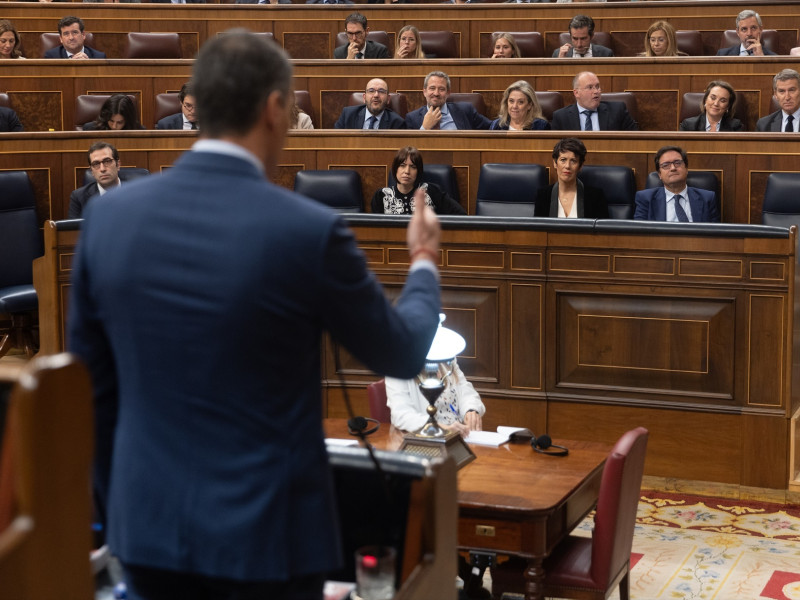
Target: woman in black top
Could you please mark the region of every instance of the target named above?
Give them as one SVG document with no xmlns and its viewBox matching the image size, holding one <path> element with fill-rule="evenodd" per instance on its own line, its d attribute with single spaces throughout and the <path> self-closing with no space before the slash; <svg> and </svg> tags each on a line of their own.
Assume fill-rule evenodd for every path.
<svg viewBox="0 0 800 600">
<path fill-rule="evenodd" d="M 395 214 L 412 214 L 415 209 L 413 196 L 419 187 L 425 191 L 425 203 L 434 209 L 437 214 L 466 214 L 464 208 L 434 183 L 422 182 L 423 168 L 423 162 L 421 154 L 415 147 L 405 147 L 400 149 L 393 160 L 391 168 L 396 180 L 394 184 L 377 190 L 373 196 L 371 203 L 371 209 L 372 213 Z"/>
<path fill-rule="evenodd" d="M 701 103 L 701 114 L 685 119 L 680 124 L 680 131 L 707 131 L 711 132 L 722 131 L 743 131 L 743 125 L 740 120 L 733 117 L 736 101 L 736 94 L 734 89 L 729 83 L 716 79 L 708 84 Z"/>
<path fill-rule="evenodd" d="M 83 130 L 143 130 L 144 128 L 139 121 L 134 103 L 128 95 L 122 94 L 116 94 L 107 99 L 102 106 L 99 115 L 95 121 L 89 122 L 83 125 Z"/>
</svg>

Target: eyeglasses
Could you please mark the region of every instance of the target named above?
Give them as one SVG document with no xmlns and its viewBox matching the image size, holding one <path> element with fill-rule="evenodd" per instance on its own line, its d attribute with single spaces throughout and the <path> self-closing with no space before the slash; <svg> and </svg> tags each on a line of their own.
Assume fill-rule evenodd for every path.
<svg viewBox="0 0 800 600">
<path fill-rule="evenodd" d="M 196 108 L 195 105 L 187 102 L 183 102 L 182 104 L 188 111 L 192 111 Z"/>
<path fill-rule="evenodd" d="M 664 162 L 659 164 L 659 168 L 662 170 L 666 170 L 672 167 L 679 168 L 685 164 L 684 160 L 679 159 L 674 161 L 668 162 Z"/>
<path fill-rule="evenodd" d="M 361 31 L 350 32 L 352 31 L 345 31 L 345 34 L 349 37 L 361 37 L 365 35 L 367 31 L 363 30 L 359 30 Z"/>
<path fill-rule="evenodd" d="M 100 169 L 101 165 L 107 168 L 111 166 L 115 163 L 115 159 L 109 157 L 99 161 L 94 161 L 90 163 L 90 167 L 95 170 Z"/>
<path fill-rule="evenodd" d="M 365 93 L 370 94 L 375 94 L 386 95 L 390 92 L 386 89 L 382 88 L 375 89 L 377 88 L 369 88 L 365 90 Z"/>
<path fill-rule="evenodd" d="M 596 90 L 601 90 L 601 84 L 599 83 L 597 84 L 583 86 L 581 89 L 589 91 Z"/>
</svg>

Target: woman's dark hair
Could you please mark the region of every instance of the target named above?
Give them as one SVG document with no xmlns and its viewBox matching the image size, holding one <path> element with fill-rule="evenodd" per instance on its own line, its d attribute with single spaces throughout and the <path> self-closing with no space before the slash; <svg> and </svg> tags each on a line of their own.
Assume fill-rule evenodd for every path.
<svg viewBox="0 0 800 600">
<path fill-rule="evenodd" d="M 399 166 L 403 164 L 408 157 L 417 169 L 417 181 L 415 181 L 415 185 L 421 179 L 423 172 L 423 161 L 421 153 L 416 148 L 409 146 L 399 149 L 392 162 L 391 171 L 393 177 L 395 177 Z"/>
<path fill-rule="evenodd" d="M 578 158 L 580 167 L 584 164 L 587 151 L 585 146 L 581 140 L 576 138 L 562 138 L 554 147 L 552 157 L 556 161 L 562 153 L 571 152 Z"/>
<path fill-rule="evenodd" d="M 108 121 L 116 114 L 120 115 L 125 119 L 125 124 L 122 130 L 139 130 L 143 128 L 139 121 L 134 102 L 130 97 L 124 94 L 115 94 L 105 101 L 95 122 L 95 129 L 100 130 L 109 130 Z"/>
<path fill-rule="evenodd" d="M 728 107 L 725 113 L 725 116 L 730 116 L 734 113 L 736 102 L 736 93 L 732 85 L 726 81 L 718 80 L 712 80 L 707 86 L 701 101 L 701 114 L 706 112 L 705 104 L 711 91 L 715 87 L 720 87 L 728 91 L 730 97 L 729 98 Z"/>
</svg>

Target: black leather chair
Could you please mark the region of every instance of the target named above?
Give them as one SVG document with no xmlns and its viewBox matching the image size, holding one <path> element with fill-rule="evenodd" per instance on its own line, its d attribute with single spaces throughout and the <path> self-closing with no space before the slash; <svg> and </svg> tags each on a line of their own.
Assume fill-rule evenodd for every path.
<svg viewBox="0 0 800 600">
<path fill-rule="evenodd" d="M 179 36 L 177 33 L 171 33 L 129 32 L 127 35 L 127 47 L 123 58 L 134 59 L 178 59 L 182 58 L 182 54 Z"/>
<path fill-rule="evenodd" d="M 140 177 L 150 175 L 150 171 L 148 169 L 136 167 L 121 167 L 118 174 L 121 181 L 130 181 Z M 84 172 L 83 181 L 83 185 L 87 185 L 95 181 L 95 179 L 90 169 L 86 169 Z"/>
<path fill-rule="evenodd" d="M 427 58 L 460 58 L 460 52 L 455 34 L 451 31 L 420 31 L 420 41 Z"/>
<path fill-rule="evenodd" d="M 800 172 L 782 172 L 780 173 L 772 173 L 768 176 L 764 196 L 762 210 L 762 224 L 789 228 L 793 225 L 800 225 L 800 209 L 797 199 L 800 194 Z"/>
<path fill-rule="evenodd" d="M 578 178 L 586 185 L 598 188 L 603 190 L 608 204 L 609 218 L 616 219 L 632 219 L 635 211 L 635 199 L 636 187 L 635 178 L 632 168 L 625 166 L 597 165 L 585 165 L 578 174 Z"/>
<path fill-rule="evenodd" d="M 36 213 L 36 200 L 31 182 L 25 171 L 0 171 L 0 267 L 0 315 L 11 320 L 10 329 L 0 339 L 0 358 L 13 348 L 23 349 L 30 358 L 35 350 L 31 315 L 38 311 L 38 298 L 33 286 L 32 261 L 43 254 L 42 235 Z"/>
<path fill-rule="evenodd" d="M 460 203 L 460 198 L 455 171 L 451 165 L 447 164 L 425 164 L 423 171 L 422 181 L 435 184 L 456 201 Z M 394 173 L 390 173 L 388 179 L 388 185 L 394 185 L 396 182 Z"/>
<path fill-rule="evenodd" d="M 488 163 L 482 165 L 480 173 L 476 205 L 476 214 L 480 216 L 523 217 L 533 217 L 536 195 L 539 189 L 548 185 L 548 176 L 547 169 L 541 165 L 535 164 L 513 163 Z"/>
<path fill-rule="evenodd" d="M 296 174 L 294 186 L 295 191 L 329 206 L 341 212 L 348 213 L 354 213 L 363 212 L 363 197 L 360 177 L 356 171 L 350 170 L 303 170 Z"/>
<path fill-rule="evenodd" d="M 720 198 L 719 181 L 716 173 L 712 171 L 689 171 L 687 178 L 687 186 L 706 190 L 714 192 L 716 201 L 718 208 L 720 205 Z M 657 172 L 650 172 L 646 180 L 646 189 L 661 187 L 664 185 L 659 178 Z"/>
</svg>

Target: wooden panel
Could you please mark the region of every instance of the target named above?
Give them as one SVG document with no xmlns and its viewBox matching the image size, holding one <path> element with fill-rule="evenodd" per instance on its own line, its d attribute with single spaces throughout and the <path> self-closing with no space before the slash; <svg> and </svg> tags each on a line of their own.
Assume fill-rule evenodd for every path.
<svg viewBox="0 0 800 600">
<path fill-rule="evenodd" d="M 543 286 L 539 285 L 517 284 L 511 284 L 511 320 L 522 325 L 518 328 L 511 328 L 511 355 L 512 359 L 510 383 L 512 388 L 523 388 L 533 390 L 543 390 L 544 349 L 542 344 Z"/>
</svg>

